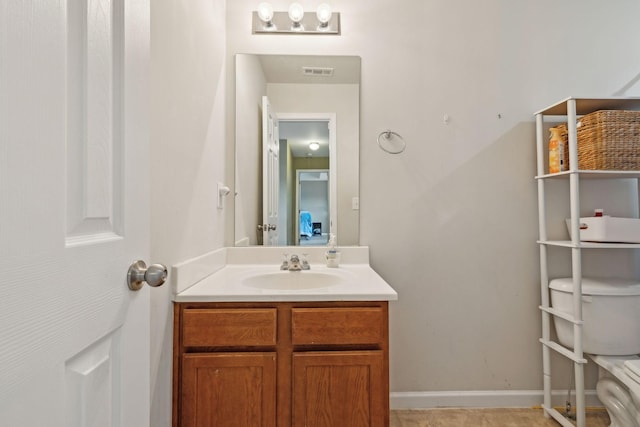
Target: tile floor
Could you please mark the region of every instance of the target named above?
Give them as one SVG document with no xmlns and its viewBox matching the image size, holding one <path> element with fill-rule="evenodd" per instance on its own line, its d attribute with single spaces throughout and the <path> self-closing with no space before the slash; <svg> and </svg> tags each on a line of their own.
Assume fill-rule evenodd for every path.
<svg viewBox="0 0 640 427">
<path fill-rule="evenodd" d="M 437 409 L 413 410 L 392 410 L 390 418 L 390 427 L 557 427 L 561 425 L 554 420 L 543 416 L 541 409 L 514 408 L 496 409 L 477 409 L 439 408 Z M 587 410 L 587 427 L 609 427 L 609 417 L 604 409 Z"/>
</svg>

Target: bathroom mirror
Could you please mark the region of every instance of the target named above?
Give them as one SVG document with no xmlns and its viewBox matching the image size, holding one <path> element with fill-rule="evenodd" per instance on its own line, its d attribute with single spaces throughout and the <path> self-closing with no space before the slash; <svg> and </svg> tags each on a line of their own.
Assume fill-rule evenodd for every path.
<svg viewBox="0 0 640 427">
<path fill-rule="evenodd" d="M 351 56 L 266 55 L 238 54 L 235 61 L 236 92 L 235 139 L 235 244 L 239 246 L 258 245 L 292 246 L 325 245 L 330 233 L 336 234 L 339 245 L 357 245 L 359 241 L 359 146 L 360 58 Z"/>
</svg>

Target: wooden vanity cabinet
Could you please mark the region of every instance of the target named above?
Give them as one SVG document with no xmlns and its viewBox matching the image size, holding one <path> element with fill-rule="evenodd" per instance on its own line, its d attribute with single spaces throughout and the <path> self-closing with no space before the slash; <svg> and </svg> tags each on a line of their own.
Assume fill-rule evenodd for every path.
<svg viewBox="0 0 640 427">
<path fill-rule="evenodd" d="M 187 303 L 175 303 L 174 326 L 173 427 L 255 426 L 302 427 L 389 427 L 388 347 L 388 303 L 384 301 L 367 302 Z"/>
<path fill-rule="evenodd" d="M 276 382 L 277 366 L 276 345 L 277 311 L 274 307 L 254 308 L 233 308 L 198 306 L 181 310 L 181 304 L 175 307 L 174 371 L 180 374 L 174 377 L 174 391 L 179 390 L 179 418 L 174 414 L 174 425 L 185 427 L 198 427 L 224 425 L 243 427 L 253 427 L 257 426 L 276 427 Z"/>
</svg>

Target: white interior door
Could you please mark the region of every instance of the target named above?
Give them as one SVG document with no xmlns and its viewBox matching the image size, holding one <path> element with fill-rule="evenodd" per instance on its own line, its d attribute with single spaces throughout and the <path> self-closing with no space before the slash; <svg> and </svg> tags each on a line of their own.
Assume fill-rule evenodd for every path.
<svg viewBox="0 0 640 427">
<path fill-rule="evenodd" d="M 278 120 L 276 115 L 273 111 L 267 97 L 263 95 L 262 102 L 262 123 L 263 131 L 262 135 L 263 167 L 263 199 L 262 203 L 263 209 L 263 221 L 262 226 L 264 246 L 277 246 L 278 242 L 278 232 L 277 228 L 279 211 L 279 147 Z"/>
<path fill-rule="evenodd" d="M 149 287 L 130 292 L 125 281 L 128 266 L 135 260 L 148 258 L 148 112 L 149 0 L 70 0 L 62 1 L 2 0 L 0 7 L 0 273 L 0 425 L 6 427 L 149 426 Z"/>
</svg>

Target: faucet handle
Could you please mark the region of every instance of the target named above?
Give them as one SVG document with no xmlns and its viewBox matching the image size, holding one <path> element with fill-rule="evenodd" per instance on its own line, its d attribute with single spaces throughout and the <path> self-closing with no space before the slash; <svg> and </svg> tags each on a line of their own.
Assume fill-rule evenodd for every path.
<svg viewBox="0 0 640 427">
<path fill-rule="evenodd" d="M 287 259 L 288 254 L 287 253 L 283 253 L 283 259 L 282 263 L 280 267 L 281 270 L 288 270 L 289 266 L 289 263 Z"/>
<path fill-rule="evenodd" d="M 308 254 L 307 253 L 303 253 L 302 256 L 302 260 L 301 262 L 303 271 L 304 270 L 309 270 L 310 268 L 309 262 L 308 262 L 307 258 Z"/>
<path fill-rule="evenodd" d="M 294 254 L 292 254 L 290 260 L 291 263 L 299 263 L 300 261 L 298 255 Z"/>
</svg>

